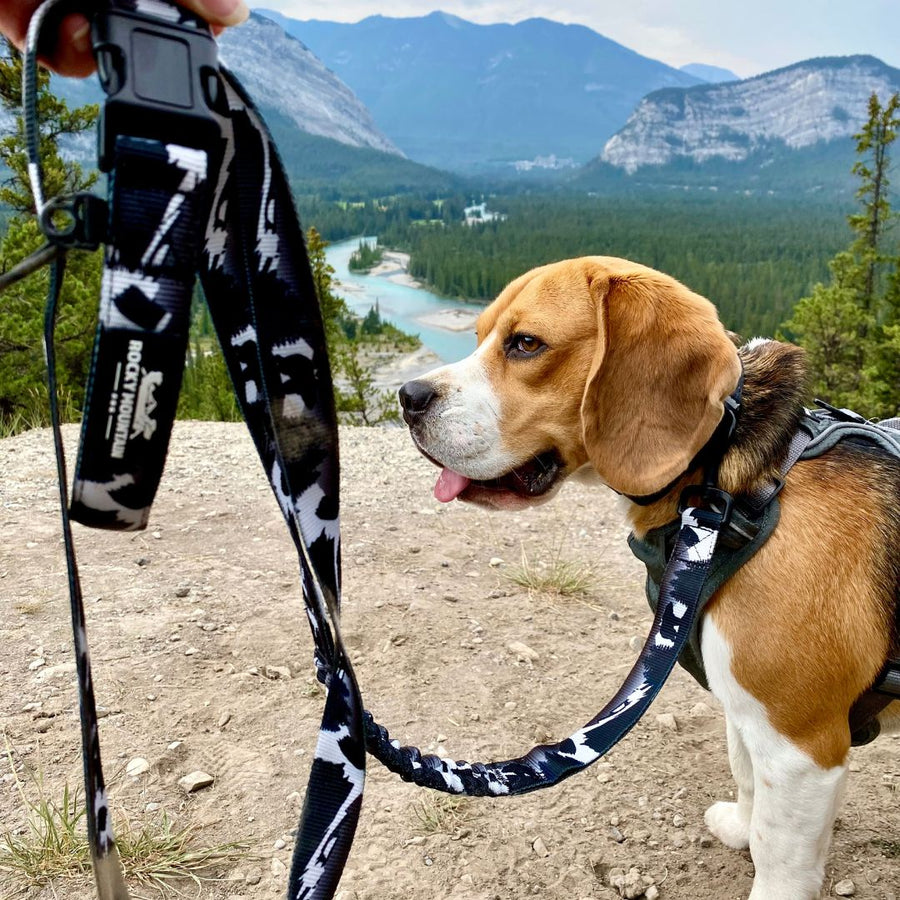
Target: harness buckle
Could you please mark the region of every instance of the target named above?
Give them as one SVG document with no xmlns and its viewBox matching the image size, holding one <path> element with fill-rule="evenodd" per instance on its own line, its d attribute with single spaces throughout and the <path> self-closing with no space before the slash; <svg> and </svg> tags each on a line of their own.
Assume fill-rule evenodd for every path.
<svg viewBox="0 0 900 900">
<path fill-rule="evenodd" d="M 734 503 L 733 496 L 726 491 L 708 484 L 696 484 L 685 487 L 681 493 L 678 506 L 678 512 L 680 516 L 687 508 L 695 507 L 709 511 L 721 516 L 721 523 L 720 528 L 726 527 L 731 520 Z"/>
<path fill-rule="evenodd" d="M 111 172 L 117 136 L 124 136 L 172 142 L 201 149 L 210 149 L 221 136 L 221 128 L 213 112 L 224 103 L 224 93 L 219 79 L 217 46 L 206 24 L 181 11 L 172 22 L 133 10 L 120 9 L 109 3 L 92 18 L 92 41 L 101 85 L 107 97 L 98 125 L 98 164 L 101 171 Z"/>
</svg>

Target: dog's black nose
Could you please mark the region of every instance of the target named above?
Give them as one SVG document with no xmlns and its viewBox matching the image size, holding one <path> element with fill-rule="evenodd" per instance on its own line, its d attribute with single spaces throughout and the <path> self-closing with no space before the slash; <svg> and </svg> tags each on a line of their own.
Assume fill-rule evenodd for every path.
<svg viewBox="0 0 900 900">
<path fill-rule="evenodd" d="M 408 424 L 411 424 L 425 413 L 437 394 L 432 385 L 426 381 L 414 380 L 406 383 L 399 389 L 399 399 L 403 410 L 404 418 Z"/>
</svg>

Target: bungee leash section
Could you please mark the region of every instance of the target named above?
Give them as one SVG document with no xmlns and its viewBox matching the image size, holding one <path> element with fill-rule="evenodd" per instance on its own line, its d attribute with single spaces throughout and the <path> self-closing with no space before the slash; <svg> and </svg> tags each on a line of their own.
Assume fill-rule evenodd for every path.
<svg viewBox="0 0 900 900">
<path fill-rule="evenodd" d="M 117 854 L 103 779 L 82 599 L 69 520 L 114 530 L 143 529 L 162 473 L 187 347 L 190 297 L 198 274 L 244 417 L 298 553 L 306 611 L 314 641 L 317 672 L 328 693 L 289 877 L 290 900 L 324 900 L 333 896 L 352 842 L 363 797 L 366 749 L 407 780 L 439 790 L 477 795 L 509 796 L 552 785 L 598 760 L 636 723 L 664 683 L 689 636 L 718 535 L 730 516 L 731 498 L 716 488 L 718 466 L 737 418 L 739 389 L 726 405 L 726 421 L 704 462 L 705 481 L 683 496 L 680 533 L 666 572 L 656 617 L 644 648 L 621 689 L 595 718 L 558 745 L 536 747 L 521 758 L 488 764 L 455 762 L 401 746 L 365 710 L 339 631 L 340 559 L 337 425 L 323 327 L 302 233 L 279 155 L 262 119 L 232 74 L 219 61 L 206 24 L 165 0 L 107 0 L 93 16 L 93 38 L 102 85 L 108 94 L 100 136 L 100 163 L 109 174 L 108 203 L 90 195 L 44 201 L 37 147 L 34 76 L 41 25 L 60 0 L 48 0 L 34 16 L 26 50 L 24 102 L 36 203 L 49 245 L 42 252 L 54 262 L 46 318 L 46 341 L 78 677 L 90 841 L 99 900 L 128 900 Z M 98 325 L 70 508 L 54 377 L 53 328 L 67 250 L 106 243 Z"/>
</svg>

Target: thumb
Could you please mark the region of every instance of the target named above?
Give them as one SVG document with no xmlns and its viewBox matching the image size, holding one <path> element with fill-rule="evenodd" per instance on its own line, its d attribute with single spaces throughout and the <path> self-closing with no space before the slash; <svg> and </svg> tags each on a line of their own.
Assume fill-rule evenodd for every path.
<svg viewBox="0 0 900 900">
<path fill-rule="evenodd" d="M 231 26 L 239 24 L 247 19 L 249 15 L 249 9 L 243 0 L 179 0 L 180 4 L 199 15 L 212 25 Z"/>
</svg>

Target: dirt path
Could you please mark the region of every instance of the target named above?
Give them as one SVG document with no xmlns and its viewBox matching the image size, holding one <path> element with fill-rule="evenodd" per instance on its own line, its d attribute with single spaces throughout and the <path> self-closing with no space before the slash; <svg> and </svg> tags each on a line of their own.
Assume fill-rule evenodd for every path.
<svg viewBox="0 0 900 900">
<path fill-rule="evenodd" d="M 295 555 L 243 425 L 179 423 L 149 530 L 122 536 L 78 529 L 76 540 L 85 593 L 98 701 L 106 710 L 101 737 L 114 808 L 137 819 L 166 813 L 201 826 L 205 842 L 249 839 L 253 855 L 221 873 L 223 881 L 203 887 L 201 898 L 280 898 L 323 696 L 314 683 L 309 634 L 300 602 Z M 559 739 L 593 715 L 618 686 L 649 626 L 640 566 L 629 554 L 616 502 L 609 492 L 570 484 L 552 504 L 520 514 L 493 514 L 459 504 L 442 507 L 430 497 L 435 471 L 416 454 L 402 429 L 342 430 L 345 630 L 367 705 L 398 739 L 469 760 L 518 756 L 536 743 Z M 344 900 L 479 900 L 616 898 L 610 877 L 635 866 L 664 900 L 738 900 L 748 895 L 753 867 L 748 855 L 726 849 L 705 833 L 702 811 L 731 792 L 721 713 L 715 703 L 679 669 L 636 730 L 595 767 L 550 790 L 516 799 L 451 801 L 404 784 L 372 762 L 359 833 L 342 886 Z M 51 794 L 80 781 L 78 726 L 50 435 L 42 430 L 0 442 L 0 629 L 2 636 L 0 714 L 16 765 L 39 769 Z M 861 900 L 900 898 L 900 739 L 887 738 L 853 752 L 851 782 L 828 864 L 828 885 L 850 878 Z M 509 580 L 523 547 L 533 564 L 559 557 L 592 567 L 593 586 L 583 601 L 530 594 Z M 0 762 L 0 820 L 4 829 L 21 826 L 23 814 L 7 761 Z M 27 892 L 40 900 L 92 898 L 87 881 Z M 176 782 L 198 768 L 216 777 L 213 785 L 188 797 Z M 149 761 L 149 771 L 131 778 L 123 767 L 137 756 Z M 514 641 L 532 648 L 533 658 L 511 648 Z"/>
</svg>

